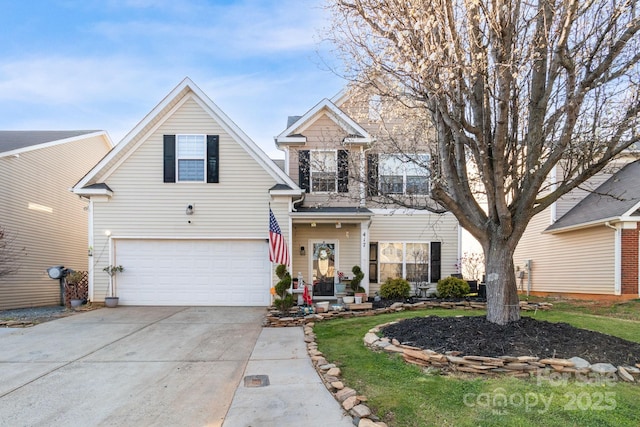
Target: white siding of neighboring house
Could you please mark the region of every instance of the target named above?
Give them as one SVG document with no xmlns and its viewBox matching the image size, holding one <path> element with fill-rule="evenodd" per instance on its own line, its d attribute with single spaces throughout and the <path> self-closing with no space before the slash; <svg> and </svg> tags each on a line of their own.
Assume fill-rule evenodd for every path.
<svg viewBox="0 0 640 427">
<path fill-rule="evenodd" d="M 543 292 L 598 294 L 614 294 L 615 267 L 614 263 L 615 231 L 604 226 L 600 226 L 568 232 L 555 234 L 542 233 L 549 225 L 549 214 L 548 209 L 532 219 L 515 252 L 514 265 L 524 270 L 525 260 L 532 259 L 532 292 Z M 523 291 L 527 289 L 527 277 L 524 278 Z M 520 279 L 518 285 L 520 289 Z"/>
<path fill-rule="evenodd" d="M 458 262 L 459 252 L 458 222 L 452 214 L 439 215 L 422 211 L 411 214 L 403 214 L 404 209 L 388 210 L 385 215 L 382 210 L 376 210 L 370 230 L 370 242 L 442 242 L 441 251 L 441 278 L 457 272 L 455 267 Z M 379 290 L 380 284 L 371 284 L 370 295 Z"/>
<path fill-rule="evenodd" d="M 270 199 L 268 191 L 277 182 L 197 103 L 191 98 L 181 106 L 130 155 L 105 181 L 114 192 L 112 199 L 96 200 L 94 204 L 94 300 L 102 300 L 108 286 L 108 276 L 101 269 L 109 263 L 109 240 L 105 235 L 105 230 L 109 230 L 113 238 L 131 237 L 146 238 L 157 237 L 183 239 L 268 239 L 268 206 Z M 219 134 L 219 183 L 163 183 L 163 134 Z M 288 242 L 288 204 L 274 201 L 272 208 Z M 194 205 L 195 213 L 191 216 L 184 215 L 188 204 Z"/>
<path fill-rule="evenodd" d="M 109 151 L 110 146 L 103 136 L 94 136 L 24 152 L 16 156 L 0 156 L 0 223 L 6 230 L 19 257 L 18 262 L 19 269 L 17 273 L 0 278 L 0 309 L 60 304 L 59 282 L 49 278 L 46 269 L 57 264 L 76 270 L 87 270 L 87 203 L 68 190 Z M 30 203 L 52 208 L 51 212 L 28 209 Z"/>
</svg>

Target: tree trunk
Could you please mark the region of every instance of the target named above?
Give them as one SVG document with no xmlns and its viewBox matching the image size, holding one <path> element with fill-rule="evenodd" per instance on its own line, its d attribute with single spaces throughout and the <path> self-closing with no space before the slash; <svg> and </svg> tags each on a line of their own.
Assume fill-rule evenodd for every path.
<svg viewBox="0 0 640 427">
<path fill-rule="evenodd" d="M 488 251 L 485 251 L 486 271 L 487 315 L 487 320 L 495 324 L 503 325 L 520 319 L 520 313 L 519 300 L 513 260 L 513 252 L 507 244 L 491 244 Z"/>
</svg>

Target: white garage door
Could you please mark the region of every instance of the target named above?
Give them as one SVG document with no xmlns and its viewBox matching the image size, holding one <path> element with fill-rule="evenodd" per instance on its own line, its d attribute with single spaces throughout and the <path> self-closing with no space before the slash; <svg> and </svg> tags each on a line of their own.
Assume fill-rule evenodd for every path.
<svg viewBox="0 0 640 427">
<path fill-rule="evenodd" d="M 267 306 L 270 302 L 270 264 L 268 258 L 268 246 L 264 240 L 256 241 L 166 240 L 115 240 L 115 263 L 125 268 L 124 272 L 117 275 L 117 293 L 121 305 L 199 305 L 244 306 Z"/>
</svg>

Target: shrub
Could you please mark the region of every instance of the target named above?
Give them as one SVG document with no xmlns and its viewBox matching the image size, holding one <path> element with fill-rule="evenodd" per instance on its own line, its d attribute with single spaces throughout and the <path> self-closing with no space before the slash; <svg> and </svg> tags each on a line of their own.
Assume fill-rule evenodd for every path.
<svg viewBox="0 0 640 427">
<path fill-rule="evenodd" d="M 289 309 L 294 306 L 294 296 L 290 294 L 287 293 L 283 298 L 277 298 L 274 300 L 274 304 L 277 309 L 283 314 L 284 314 L 288 313 Z"/>
<path fill-rule="evenodd" d="M 287 269 L 288 268 L 284 265 L 281 264 L 276 267 L 276 272 L 275 270 L 276 275 L 280 280 L 275 286 L 276 294 L 282 298 L 284 295 L 288 294 L 288 291 L 291 285 L 291 276 Z"/>
<path fill-rule="evenodd" d="M 462 297 L 470 292 L 470 288 L 468 283 L 464 280 L 450 276 L 439 280 L 437 286 L 437 296 L 440 298 L 458 298 Z"/>
<path fill-rule="evenodd" d="M 386 299 L 390 299 L 409 298 L 411 290 L 411 285 L 407 280 L 400 278 L 396 278 L 394 279 L 388 278 L 385 283 L 381 285 L 380 292 L 380 296 Z"/>
<path fill-rule="evenodd" d="M 363 293 L 366 291 L 365 290 L 360 284 L 363 278 L 364 278 L 364 274 L 361 269 L 358 265 L 354 265 L 352 269 L 353 277 L 350 283 L 350 287 L 353 291 L 355 293 Z"/>
<path fill-rule="evenodd" d="M 280 280 L 275 286 L 275 290 L 277 297 L 274 302 L 274 305 L 285 315 L 294 304 L 294 297 L 288 291 L 291 285 L 291 276 L 285 265 L 280 264 L 276 268 L 276 275 Z"/>
</svg>

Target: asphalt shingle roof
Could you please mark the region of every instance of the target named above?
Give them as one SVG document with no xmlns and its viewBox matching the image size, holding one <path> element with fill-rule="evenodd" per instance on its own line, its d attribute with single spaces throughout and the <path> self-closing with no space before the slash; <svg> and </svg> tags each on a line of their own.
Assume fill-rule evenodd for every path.
<svg viewBox="0 0 640 427">
<path fill-rule="evenodd" d="M 628 164 L 612 176 L 560 218 L 555 223 L 548 227 L 546 231 L 551 231 L 619 217 L 626 213 L 640 202 L 640 159 Z"/>
<path fill-rule="evenodd" d="M 97 130 L 73 130 L 51 131 L 29 131 L 0 131 L 0 152 L 5 152 L 28 147 L 54 141 L 70 138 L 101 131 Z"/>
</svg>

